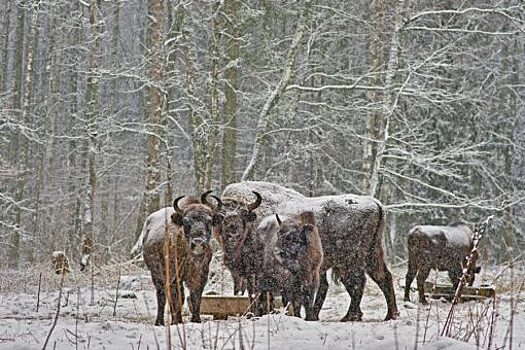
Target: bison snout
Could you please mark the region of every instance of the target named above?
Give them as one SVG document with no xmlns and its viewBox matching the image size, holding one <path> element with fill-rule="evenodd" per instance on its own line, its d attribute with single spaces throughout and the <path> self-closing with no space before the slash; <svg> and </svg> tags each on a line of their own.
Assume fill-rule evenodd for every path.
<svg viewBox="0 0 525 350">
<path fill-rule="evenodd" d="M 207 240 L 206 240 L 202 238 L 195 238 L 190 241 L 190 248 L 194 254 L 198 255 L 202 254 L 207 243 Z"/>
</svg>

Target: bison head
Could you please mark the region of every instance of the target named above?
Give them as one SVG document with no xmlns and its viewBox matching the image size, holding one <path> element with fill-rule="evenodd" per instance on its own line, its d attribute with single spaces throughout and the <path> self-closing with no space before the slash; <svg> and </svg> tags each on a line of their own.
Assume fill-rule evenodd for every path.
<svg viewBox="0 0 525 350">
<path fill-rule="evenodd" d="M 260 194 L 254 191 L 253 193 L 256 197 L 255 201 L 247 205 L 234 201 L 227 200 L 226 208 L 223 212 L 222 224 L 219 231 L 220 240 L 225 251 L 226 255 L 231 254 L 236 251 L 243 243 L 249 230 L 249 225 L 255 221 L 257 217 L 253 211 L 261 204 L 262 198 Z"/>
<path fill-rule="evenodd" d="M 297 218 L 289 218 L 282 221 L 276 213 L 276 218 L 279 225 L 279 229 L 277 233 L 277 239 L 274 248 L 274 253 L 277 261 L 287 269 L 293 272 L 300 270 L 302 262 L 308 253 L 308 244 L 316 223 L 313 218 L 313 213 L 307 212 L 302 214 Z"/>
<path fill-rule="evenodd" d="M 172 216 L 172 220 L 174 224 L 181 227 L 190 249 L 194 255 L 198 255 L 202 254 L 209 243 L 211 236 L 211 231 L 213 226 L 218 226 L 221 222 L 221 216 L 219 215 L 222 205 L 221 201 L 217 196 L 212 196 L 217 202 L 216 207 L 206 201 L 206 196 L 212 191 L 207 191 L 201 197 L 201 204 L 192 204 L 182 209 L 177 204 L 184 196 L 179 197 L 175 199 L 173 205 L 175 212 Z"/>
</svg>

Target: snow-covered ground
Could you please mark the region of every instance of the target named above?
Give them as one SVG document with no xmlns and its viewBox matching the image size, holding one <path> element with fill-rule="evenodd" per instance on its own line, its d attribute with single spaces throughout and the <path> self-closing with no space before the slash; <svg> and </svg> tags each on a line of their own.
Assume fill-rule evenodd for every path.
<svg viewBox="0 0 525 350">
<path fill-rule="evenodd" d="M 404 267 L 393 269 L 396 280 L 397 301 L 401 314 L 396 321 L 382 321 L 386 311 L 384 299 L 376 284 L 368 280 L 362 305 L 364 314 L 362 322 L 345 323 L 337 322 L 347 311 L 349 298 L 343 286 L 330 285 L 329 293 L 318 322 L 309 322 L 282 314 L 277 314 L 256 319 L 232 318 L 225 321 L 214 321 L 206 315 L 202 324 L 187 323 L 182 326 L 169 327 L 172 348 L 177 349 L 379 349 L 414 349 L 416 344 L 418 349 L 468 349 L 487 348 L 491 341 L 491 349 L 508 348 L 512 338 L 513 349 L 525 349 L 525 302 L 516 302 L 523 284 L 525 273 L 516 269 L 513 273 L 513 283 L 510 282 L 510 269 L 495 268 L 483 277 L 483 282 L 490 282 L 497 276 L 495 284 L 499 291 L 493 325 L 490 321 L 494 310 L 491 301 L 462 303 L 457 307 L 451 333 L 454 339 L 439 336 L 451 304 L 434 299 L 429 307 L 419 307 L 415 304 L 403 303 L 401 283 L 404 279 Z M 94 303 L 91 305 L 89 276 L 72 273 L 65 280 L 59 317 L 48 343 L 47 349 L 167 349 L 168 328 L 152 326 L 156 309 L 155 295 L 147 271 L 131 268 L 122 272 L 120 287 L 121 296 L 114 310 L 117 275 L 115 266 L 96 272 Z M 57 309 L 60 278 L 47 272 L 43 274 L 38 313 L 37 307 L 38 274 L 43 268 L 17 272 L 0 271 L 0 349 L 42 349 L 53 323 Z M 207 289 L 230 293 L 231 283 L 228 273 L 216 268 L 213 281 Z M 511 304 L 514 299 L 515 305 L 511 328 Z M 418 299 L 413 291 L 412 299 Z"/>
</svg>

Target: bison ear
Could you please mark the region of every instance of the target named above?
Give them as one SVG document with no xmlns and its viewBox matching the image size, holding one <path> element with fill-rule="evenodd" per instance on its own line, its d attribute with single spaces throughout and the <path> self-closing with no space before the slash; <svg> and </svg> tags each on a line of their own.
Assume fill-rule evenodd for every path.
<svg viewBox="0 0 525 350">
<path fill-rule="evenodd" d="M 222 222 L 223 220 L 223 216 L 220 214 L 214 214 L 212 218 L 212 226 L 217 227 L 215 226 L 219 226 Z"/>
<path fill-rule="evenodd" d="M 246 211 L 244 212 L 243 213 L 243 217 L 246 222 L 252 222 L 256 220 L 257 216 L 254 212 L 250 211 Z"/>
<path fill-rule="evenodd" d="M 179 213 L 175 213 L 171 215 L 171 219 L 174 224 L 180 226 L 184 225 L 183 224 L 183 217 Z"/>
<path fill-rule="evenodd" d="M 481 271 L 481 266 L 477 266 L 476 268 L 475 266 L 474 273 L 480 273 Z"/>
</svg>

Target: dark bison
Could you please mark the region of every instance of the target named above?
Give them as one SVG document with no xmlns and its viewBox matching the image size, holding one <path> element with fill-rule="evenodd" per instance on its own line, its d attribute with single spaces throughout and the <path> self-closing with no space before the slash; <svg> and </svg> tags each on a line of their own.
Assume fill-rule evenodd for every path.
<svg viewBox="0 0 525 350">
<path fill-rule="evenodd" d="M 341 321 L 361 320 L 362 316 L 360 305 L 366 280 L 365 272 L 376 282 L 384 294 L 387 305 L 386 320 L 397 318 L 398 313 L 393 285 L 392 276 L 385 263 L 382 244 L 385 222 L 383 206 L 380 202 L 371 197 L 347 194 L 338 196 L 306 197 L 295 191 L 272 183 L 251 181 L 228 185 L 221 195 L 239 198 L 246 198 L 252 190 L 259 192 L 264 199 L 263 204 L 255 211 L 258 217 L 264 217 L 277 212 L 292 216 L 303 211 L 313 211 L 323 246 L 324 259 L 321 269 L 319 288 L 316 295 L 312 319 L 317 319 L 328 290 L 326 271 L 332 268 L 334 278 L 340 280 L 345 286 L 351 298 L 351 302 L 348 311 Z"/>
<path fill-rule="evenodd" d="M 406 281 L 404 297 L 404 301 L 410 301 L 410 286 L 417 274 L 417 286 L 420 304 L 428 304 L 424 294 L 424 282 L 428 277 L 431 269 L 442 271 L 447 271 L 455 291 L 462 275 L 463 267 L 466 262 L 467 258 L 473 247 L 473 234 L 469 227 L 460 223 L 447 226 L 433 226 L 429 225 L 421 226 L 416 226 L 408 232 L 408 270 L 406 276 Z M 473 285 L 475 273 L 479 273 L 480 267 L 475 265 L 478 257 L 476 250 L 473 263 L 469 271 L 467 271 L 467 284 Z"/>
<path fill-rule="evenodd" d="M 283 216 L 282 221 L 278 215 L 268 217 L 262 220 L 258 227 L 256 232 L 264 243 L 264 259 L 258 287 L 259 294 L 258 309 L 258 316 L 262 314 L 271 307 L 266 301 L 273 299 L 273 292 L 279 292 L 282 296 L 284 306 L 290 301 L 293 307 L 295 316 L 300 317 L 301 306 L 305 306 L 306 320 L 316 319 L 313 313 L 314 297 L 319 285 L 319 274 L 323 258 L 322 243 L 316 225 L 313 212 L 306 211 L 292 217 Z"/>
<path fill-rule="evenodd" d="M 243 201 L 233 197 L 221 197 L 222 207 L 220 214 L 222 217 L 222 223 L 214 229 L 214 234 L 219 242 L 223 252 L 223 263 L 228 268 L 232 275 L 234 282 L 234 295 L 241 294 L 247 289 L 250 296 L 256 293 L 256 287 L 255 272 L 258 266 L 262 261 L 262 253 L 259 254 L 259 260 L 254 254 L 254 252 L 261 252 L 262 247 L 259 241 L 255 240 L 254 233 L 256 226 L 256 215 L 253 211 L 261 205 L 262 200 L 261 196 L 258 192 L 253 192 L 252 196 L 255 195 L 255 200 Z"/>
<path fill-rule="evenodd" d="M 157 292 L 157 317 L 154 325 L 164 325 L 164 312 L 166 297 L 166 289 L 165 276 L 169 276 L 169 289 L 171 294 L 169 299 L 172 315 L 172 323 L 182 323 L 181 307 L 184 302 L 184 295 L 183 282 L 190 291 L 190 309 L 192 314 L 191 322 L 200 322 L 200 308 L 202 293 L 208 278 L 209 265 L 212 255 L 212 250 L 210 242 L 212 227 L 220 224 L 220 217 L 218 213 L 221 208 L 221 202 L 218 197 L 212 196 L 217 200 L 218 206 L 214 207 L 206 200 L 207 192 L 201 196 L 200 203 L 196 198 L 183 196 L 175 199 L 173 203 L 173 208 L 164 208 L 150 215 L 147 219 L 143 228 L 143 251 L 144 261 L 151 273 L 152 280 Z"/>
</svg>

